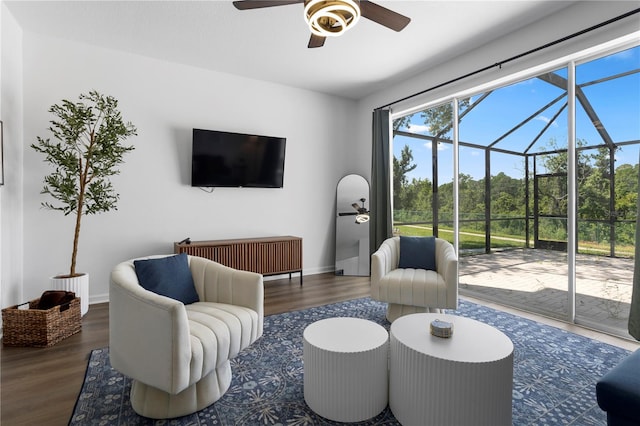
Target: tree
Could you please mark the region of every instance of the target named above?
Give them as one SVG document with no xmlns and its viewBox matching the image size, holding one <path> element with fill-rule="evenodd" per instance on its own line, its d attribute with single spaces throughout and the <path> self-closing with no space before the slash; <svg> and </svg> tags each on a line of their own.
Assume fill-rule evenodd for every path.
<svg viewBox="0 0 640 426">
<path fill-rule="evenodd" d="M 474 180 L 471 175 L 462 173 L 458 177 L 459 206 L 459 210 L 465 219 L 474 219 L 478 217 L 483 217 L 485 207 L 484 196 L 485 198 L 484 179 Z M 443 204 L 442 200 L 439 208 L 453 212 L 453 201 L 452 197 L 453 193 L 453 186 L 451 183 L 451 187 L 441 191 L 441 199 L 443 194 L 447 194 L 446 198 L 442 199 L 450 200 L 447 204 Z M 449 208 L 448 203 L 452 203 Z"/>
<path fill-rule="evenodd" d="M 580 218 L 605 220 L 609 219 L 610 213 L 609 203 L 610 195 L 610 188 L 609 149 L 600 147 L 595 154 L 583 155 L 579 167 L 579 175 L 578 194 L 579 198 L 578 207 L 578 213 Z"/>
<path fill-rule="evenodd" d="M 445 134 L 451 130 L 453 122 L 453 104 L 447 104 L 425 110 L 421 112 L 421 115 L 424 120 L 424 123 L 429 125 L 431 132 L 435 135 L 440 136 Z M 466 98 L 459 101 L 459 111 L 461 112 L 469 106 L 470 98 Z"/>
<path fill-rule="evenodd" d="M 427 221 L 431 220 L 432 212 L 432 184 L 428 179 L 414 178 L 405 186 L 401 192 L 399 204 L 405 212 L 402 220 L 415 221 Z"/>
<path fill-rule="evenodd" d="M 638 197 L 638 176 L 640 172 L 640 165 L 623 164 L 616 169 L 615 176 L 615 208 L 618 220 L 628 221 L 617 224 L 616 230 L 617 244 L 626 244 L 632 246 L 638 243 L 635 239 L 635 234 Z"/>
<path fill-rule="evenodd" d="M 616 197 L 615 206 L 618 219 L 632 220 L 636 218 L 637 214 L 638 190 L 638 175 L 640 171 L 639 165 L 623 164 L 616 169 L 615 177 L 616 191 Z"/>
<path fill-rule="evenodd" d="M 491 207 L 493 216 L 524 216 L 525 212 L 524 199 L 524 182 L 520 179 L 515 179 L 507 175 L 503 171 L 491 177 Z"/>
<path fill-rule="evenodd" d="M 450 130 L 453 122 L 453 103 L 448 103 L 442 105 L 430 108 L 419 112 L 420 116 L 422 119 L 423 123 L 429 126 L 430 134 L 435 135 L 443 135 Z M 415 114 L 405 116 L 393 121 L 393 131 L 403 128 L 411 129 L 411 120 Z M 470 106 L 470 98 L 466 98 L 459 101 L 459 111 L 461 112 Z"/>
<path fill-rule="evenodd" d="M 128 137 L 136 134 L 136 128 L 129 122 L 124 122 L 117 108 L 118 101 L 110 96 L 104 96 L 93 90 L 87 95 L 83 94 L 79 96 L 80 102 L 75 103 L 64 99 L 61 105 L 54 105 L 48 110 L 57 118 L 52 120 L 49 129 L 58 141 L 52 142 L 37 136 L 37 144 L 30 145 L 34 150 L 45 155 L 45 161 L 53 166 L 54 171 L 44 178 L 44 186 L 41 193 L 48 194 L 60 204 L 41 203 L 47 209 L 62 211 L 66 216 L 74 212 L 76 216 L 69 277 L 80 276 L 76 272 L 76 262 L 82 215 L 93 214 L 115 210 L 119 195 L 114 190 L 109 178 L 119 173 L 117 166 L 123 163 L 123 155 L 135 148 L 120 143 Z"/>
<path fill-rule="evenodd" d="M 433 188 L 430 179 L 415 179 L 409 184 L 406 175 L 417 167 L 413 162 L 413 155 L 409 147 L 405 145 L 400 154 L 400 158 L 393 157 L 394 210 L 404 210 L 423 211 L 430 215 L 432 207 Z M 441 137 L 451 129 L 453 118 L 453 104 L 449 103 L 428 109 L 419 113 L 424 123 L 428 125 L 430 134 Z M 402 117 L 393 121 L 393 130 L 396 131 L 402 128 L 410 128 L 414 114 Z M 469 106 L 470 98 L 460 101 L 460 111 Z M 438 145 L 434 143 L 434 149 Z M 423 194 L 425 190 L 429 192 Z"/>
<path fill-rule="evenodd" d="M 394 202 L 394 209 L 401 209 L 405 207 L 401 204 L 402 194 L 407 184 L 407 174 L 415 169 L 417 165 L 413 163 L 413 155 L 409 146 L 405 145 L 402 150 L 400 155 L 400 159 L 397 159 L 394 155 L 393 162 L 393 180 Z"/>
</svg>

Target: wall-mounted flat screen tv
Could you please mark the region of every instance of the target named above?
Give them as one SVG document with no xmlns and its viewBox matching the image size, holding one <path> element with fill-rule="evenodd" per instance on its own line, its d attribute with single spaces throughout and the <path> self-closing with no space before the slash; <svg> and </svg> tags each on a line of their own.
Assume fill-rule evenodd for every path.
<svg viewBox="0 0 640 426">
<path fill-rule="evenodd" d="M 277 188 L 283 187 L 286 138 L 254 135 L 211 130 L 193 129 L 192 160 L 192 186 L 199 187 L 244 187 Z"/>
</svg>

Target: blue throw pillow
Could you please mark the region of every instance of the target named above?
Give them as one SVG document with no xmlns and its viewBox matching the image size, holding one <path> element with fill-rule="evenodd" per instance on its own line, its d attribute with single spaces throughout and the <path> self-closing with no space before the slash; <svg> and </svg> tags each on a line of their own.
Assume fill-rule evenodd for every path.
<svg viewBox="0 0 640 426">
<path fill-rule="evenodd" d="M 398 268 L 408 268 L 432 270 L 436 271 L 435 252 L 435 237 L 420 237 L 400 236 L 400 255 Z"/>
<path fill-rule="evenodd" d="M 186 253 L 182 253 L 178 255 L 154 259 L 134 260 L 135 271 L 139 282 L 142 287 L 152 292 L 178 300 L 185 304 L 195 303 L 199 301 L 199 297 L 196 291 L 192 276 L 188 264 L 188 258 Z"/>
</svg>

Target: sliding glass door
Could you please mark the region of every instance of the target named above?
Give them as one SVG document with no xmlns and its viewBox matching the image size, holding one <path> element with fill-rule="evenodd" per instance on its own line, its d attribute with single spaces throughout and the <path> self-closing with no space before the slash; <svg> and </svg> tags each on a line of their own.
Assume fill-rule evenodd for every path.
<svg viewBox="0 0 640 426">
<path fill-rule="evenodd" d="M 496 301 L 568 321 L 580 323 L 625 336 L 631 293 L 640 147 L 640 46 L 632 48 L 541 73 L 524 80 L 475 94 L 458 97 L 458 121 L 453 123 L 453 102 L 434 106 L 395 119 L 393 144 L 394 164 L 394 226 L 397 233 L 405 235 L 435 235 L 454 241 L 453 130 L 457 125 L 458 143 L 458 246 L 460 258 L 460 292 L 464 294 Z"/>
<path fill-rule="evenodd" d="M 558 158 L 558 151 L 566 151 L 567 89 L 548 82 L 564 79 L 567 73 L 566 67 L 541 74 L 528 79 L 471 96 L 466 110 L 461 114 L 459 123 L 460 219 L 460 288 L 462 293 L 499 302 L 561 318 L 567 316 L 566 211 L 566 153 Z M 550 240 L 558 240 L 559 244 L 536 247 L 539 236 Z"/>
<path fill-rule="evenodd" d="M 576 321 L 618 334 L 626 334 L 632 288 L 638 189 L 638 162 L 640 147 L 640 46 L 584 62 L 576 66 L 576 134 L 578 142 L 577 205 L 577 223 L 578 237 L 576 257 Z"/>
</svg>

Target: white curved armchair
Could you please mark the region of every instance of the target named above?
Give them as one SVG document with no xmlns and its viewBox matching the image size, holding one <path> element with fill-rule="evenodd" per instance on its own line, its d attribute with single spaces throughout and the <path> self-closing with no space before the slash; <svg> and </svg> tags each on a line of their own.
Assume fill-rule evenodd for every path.
<svg viewBox="0 0 640 426">
<path fill-rule="evenodd" d="M 391 322 L 401 316 L 412 313 L 436 311 L 443 308 L 456 309 L 458 301 L 458 260 L 453 247 L 447 240 L 435 238 L 435 270 L 407 268 L 398 268 L 400 257 L 400 237 L 392 237 L 384 241 L 376 252 L 372 255 L 371 266 L 371 298 L 388 303 L 386 318 Z"/>
<path fill-rule="evenodd" d="M 231 381 L 231 369 L 229 360 L 260 337 L 263 331 L 263 305 L 264 295 L 262 275 L 233 269 L 204 258 L 188 256 L 188 264 L 200 301 L 186 305 L 179 301 L 147 290 L 139 284 L 133 260 L 118 264 L 111 273 L 109 318 L 110 324 L 110 359 L 112 367 L 133 379 L 130 398 L 133 409 L 142 416 L 159 419 L 182 416 L 201 410 L 219 399 L 227 390 Z"/>
</svg>

